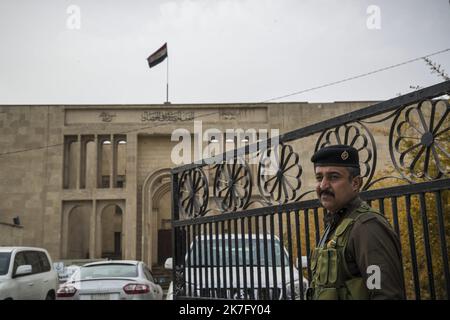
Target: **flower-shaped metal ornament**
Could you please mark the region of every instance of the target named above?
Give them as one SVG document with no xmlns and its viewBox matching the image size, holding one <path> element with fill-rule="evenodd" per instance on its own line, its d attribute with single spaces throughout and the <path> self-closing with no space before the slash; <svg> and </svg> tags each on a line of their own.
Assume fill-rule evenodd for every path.
<svg viewBox="0 0 450 320">
<path fill-rule="evenodd" d="M 415 182 L 415 180 L 433 180 L 438 179 L 449 174 L 450 170 L 449 164 L 450 160 L 450 120 L 449 113 L 450 107 L 448 101 L 442 100 L 430 101 L 428 100 L 421 102 L 417 105 L 407 107 L 397 114 L 392 123 L 389 140 L 389 148 L 392 161 L 397 171 L 406 179 L 411 182 Z"/>
<path fill-rule="evenodd" d="M 179 189 L 179 205 L 181 216 L 185 218 L 193 218 L 205 215 L 208 202 L 209 193 L 208 184 L 206 176 L 201 168 L 195 168 L 184 172 L 183 172 L 180 178 Z"/>
<path fill-rule="evenodd" d="M 232 163 L 225 162 L 217 166 L 214 182 L 214 195 L 219 203 L 220 209 L 223 211 L 235 211 L 239 209 L 245 209 L 249 202 L 252 192 L 252 180 L 251 171 L 247 163 L 242 159 L 236 160 L 234 158 Z"/>
<path fill-rule="evenodd" d="M 360 162 L 361 176 L 365 179 L 365 183 L 362 189 L 365 190 L 369 186 L 375 171 L 377 156 L 377 149 L 375 141 L 369 129 L 363 123 L 356 123 L 352 124 L 348 124 L 325 130 L 320 136 L 316 143 L 315 152 L 324 147 L 331 145 L 342 144 L 354 147 L 358 152 Z M 345 160 L 346 155 L 344 154 L 340 156 Z"/>
<path fill-rule="evenodd" d="M 291 145 L 279 144 L 269 149 L 265 150 L 262 154 L 258 167 L 258 185 L 261 195 L 270 203 L 274 202 L 283 203 L 296 199 L 297 194 L 301 187 L 301 182 L 302 168 L 299 162 L 300 156 L 294 151 Z"/>
</svg>

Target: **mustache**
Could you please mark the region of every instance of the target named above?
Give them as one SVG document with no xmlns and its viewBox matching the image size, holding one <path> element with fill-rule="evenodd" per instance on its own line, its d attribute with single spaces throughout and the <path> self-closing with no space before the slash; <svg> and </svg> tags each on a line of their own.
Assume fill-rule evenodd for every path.
<svg viewBox="0 0 450 320">
<path fill-rule="evenodd" d="M 333 192 L 331 190 L 327 189 L 323 190 L 320 190 L 319 193 L 319 197 L 323 195 L 326 195 L 334 197 L 335 196 Z"/>
</svg>

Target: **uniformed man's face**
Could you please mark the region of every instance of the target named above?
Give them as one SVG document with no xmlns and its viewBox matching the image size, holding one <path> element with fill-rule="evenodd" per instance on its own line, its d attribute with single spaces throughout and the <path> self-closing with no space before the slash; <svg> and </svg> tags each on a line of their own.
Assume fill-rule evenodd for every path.
<svg viewBox="0 0 450 320">
<path fill-rule="evenodd" d="M 316 166 L 315 170 L 316 180 L 316 192 L 320 202 L 324 208 L 331 212 L 335 212 L 343 207 L 358 194 L 361 183 L 361 179 L 359 176 L 351 179 L 348 171 L 345 167 L 329 166 Z"/>
</svg>

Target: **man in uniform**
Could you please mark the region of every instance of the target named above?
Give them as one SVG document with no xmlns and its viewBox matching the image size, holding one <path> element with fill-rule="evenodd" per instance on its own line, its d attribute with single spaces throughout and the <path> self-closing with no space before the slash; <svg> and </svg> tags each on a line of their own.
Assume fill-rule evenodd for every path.
<svg viewBox="0 0 450 320">
<path fill-rule="evenodd" d="M 311 159 L 313 163 L 317 182 L 316 191 L 320 202 L 327 211 L 325 215 L 326 229 L 317 247 L 312 253 L 311 264 L 313 275 L 310 288 L 307 293 L 308 299 L 320 300 L 335 299 L 345 300 L 350 299 L 405 299 L 403 272 L 401 258 L 400 243 L 398 237 L 387 220 L 380 213 L 373 209 L 360 199 L 359 192 L 362 185 L 362 178 L 360 174 L 358 151 L 354 148 L 346 145 L 334 145 L 325 147 L 317 151 Z"/>
</svg>

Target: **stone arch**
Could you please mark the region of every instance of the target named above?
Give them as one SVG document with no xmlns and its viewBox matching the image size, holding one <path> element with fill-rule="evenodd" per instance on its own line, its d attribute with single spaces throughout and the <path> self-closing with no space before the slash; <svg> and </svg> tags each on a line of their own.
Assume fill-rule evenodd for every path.
<svg viewBox="0 0 450 320">
<path fill-rule="evenodd" d="M 123 249 L 123 217 L 124 211 L 123 207 L 116 203 L 111 203 L 103 206 L 102 211 L 99 211 L 100 217 L 99 219 L 101 223 L 101 241 L 100 245 L 101 251 L 100 257 L 103 258 L 118 259 L 122 259 Z"/>
<path fill-rule="evenodd" d="M 80 259 L 89 258 L 90 254 L 91 234 L 90 230 L 92 222 L 91 217 L 91 213 L 92 203 L 80 201 L 81 202 L 73 202 L 64 204 L 62 224 L 62 248 L 61 256 L 65 258 L 76 259 Z"/>
<path fill-rule="evenodd" d="M 158 213 L 155 207 L 159 200 L 166 192 L 170 192 L 170 168 L 161 168 L 149 174 L 144 181 L 142 189 L 142 221 L 141 254 L 142 260 L 151 266 L 157 262 L 157 233 Z"/>
<path fill-rule="evenodd" d="M 97 212 L 103 212 L 103 210 L 107 207 L 112 205 L 116 205 L 119 206 L 122 211 L 123 215 L 125 211 L 125 204 L 124 200 L 98 200 L 97 203 Z"/>
<path fill-rule="evenodd" d="M 95 222 L 96 227 L 95 234 L 96 239 L 95 242 L 95 257 L 102 257 L 103 251 L 103 217 L 105 210 L 112 206 L 116 207 L 116 206 L 120 208 L 121 214 L 121 238 L 122 250 L 121 254 L 123 257 L 124 251 L 124 239 L 125 235 L 124 230 L 124 224 L 126 212 L 125 209 L 125 200 L 97 200 L 96 205 L 96 213 L 95 217 L 96 223 Z"/>
<path fill-rule="evenodd" d="M 171 184 L 168 182 L 157 186 L 153 195 L 152 208 L 152 216 L 154 221 L 151 236 L 152 234 L 152 262 L 164 263 L 165 258 L 170 257 L 172 253 L 171 243 L 172 245 L 171 218 Z M 161 261 L 160 258 L 160 253 L 161 255 Z"/>
</svg>

